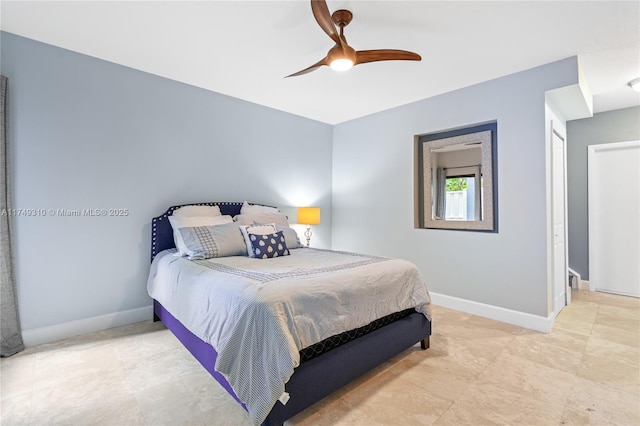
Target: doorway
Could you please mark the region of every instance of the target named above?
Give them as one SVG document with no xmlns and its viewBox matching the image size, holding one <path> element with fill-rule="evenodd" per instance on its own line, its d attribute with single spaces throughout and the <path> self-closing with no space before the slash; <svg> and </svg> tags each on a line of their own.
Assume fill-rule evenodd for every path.
<svg viewBox="0 0 640 426">
<path fill-rule="evenodd" d="M 567 218 L 566 207 L 567 203 L 566 192 L 566 146 L 564 133 L 552 120 L 551 126 L 552 198 L 553 242 L 553 253 L 552 257 L 553 265 L 553 312 L 556 316 L 564 307 L 570 303 L 571 293 L 568 278 L 568 255 L 566 245 L 567 236 L 566 223 Z"/>
</svg>

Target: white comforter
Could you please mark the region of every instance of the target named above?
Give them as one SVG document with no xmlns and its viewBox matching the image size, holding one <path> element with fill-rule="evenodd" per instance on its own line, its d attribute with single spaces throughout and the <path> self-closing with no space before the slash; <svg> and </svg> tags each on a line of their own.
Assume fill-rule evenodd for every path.
<svg viewBox="0 0 640 426">
<path fill-rule="evenodd" d="M 148 283 L 148 294 L 158 301 L 195 335 L 212 345 L 218 353 L 215 369 L 225 376 L 237 395 L 246 405 L 253 421 L 260 425 L 285 389 L 285 385 L 300 362 L 299 351 L 328 337 L 363 326 L 383 316 L 412 307 L 429 317 L 428 307 L 430 299 L 427 289 L 415 265 L 403 260 L 305 248 L 292 250 L 290 256 L 271 259 L 257 259 L 240 256 L 193 261 L 174 256 L 175 250 L 167 250 L 157 255 L 152 265 Z"/>
</svg>

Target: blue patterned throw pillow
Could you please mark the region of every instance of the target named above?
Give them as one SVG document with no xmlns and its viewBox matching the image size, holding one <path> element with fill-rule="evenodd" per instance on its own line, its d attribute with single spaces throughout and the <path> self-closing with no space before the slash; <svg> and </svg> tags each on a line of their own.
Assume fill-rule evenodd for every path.
<svg viewBox="0 0 640 426">
<path fill-rule="evenodd" d="M 248 234 L 252 247 L 253 252 L 256 258 L 265 259 L 289 255 L 290 253 L 285 241 L 285 238 L 282 231 L 276 233 L 263 235 L 250 233 Z"/>
</svg>

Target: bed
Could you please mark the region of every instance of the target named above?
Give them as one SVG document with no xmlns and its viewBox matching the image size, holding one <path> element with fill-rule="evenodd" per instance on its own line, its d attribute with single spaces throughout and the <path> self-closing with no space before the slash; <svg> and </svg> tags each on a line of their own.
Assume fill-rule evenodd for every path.
<svg viewBox="0 0 640 426">
<path fill-rule="evenodd" d="M 397 296 L 399 308 L 390 313 L 380 314 L 390 302 L 357 310 L 361 325 L 327 336 L 330 331 L 339 329 L 332 323 L 343 321 L 351 325 L 350 319 L 338 313 L 334 321 L 322 322 L 320 312 L 313 318 L 309 303 L 305 309 L 305 320 L 299 320 L 298 314 L 281 313 L 284 308 L 253 307 L 241 310 L 244 322 L 259 323 L 259 328 L 231 333 L 231 337 L 207 334 L 212 327 L 203 317 L 211 308 L 211 302 L 200 302 L 205 296 L 190 294 L 191 287 L 224 289 L 242 285 L 240 293 L 255 292 L 254 286 L 271 295 L 264 298 L 274 300 L 282 295 L 277 286 L 316 286 L 326 278 L 317 271 L 339 274 L 340 281 L 352 273 L 367 275 L 370 268 L 373 281 L 388 269 L 404 267 L 401 260 L 307 248 L 291 249 L 291 255 L 281 259 L 257 260 L 240 256 L 192 261 L 176 256 L 173 229 L 168 219 L 180 206 L 172 206 L 163 214 L 152 219 L 151 257 L 152 265 L 149 281 L 150 294 L 154 300 L 154 320 L 161 320 L 201 364 L 249 413 L 255 424 L 278 425 L 383 362 L 418 343 L 426 350 L 429 346 L 431 324 L 428 308 L 428 291 L 425 304 L 424 295 Z M 239 215 L 243 202 L 209 202 L 190 204 L 200 206 L 218 206 L 222 215 Z M 241 363 L 235 355 L 256 350 L 264 352 L 283 352 L 275 356 L 262 355 L 268 361 Z M 261 388 L 265 379 L 268 383 L 280 381 L 284 391 L 274 402 L 272 397 L 280 391 L 275 389 L 270 396 L 254 395 L 256 388 Z M 299 332 L 297 324 L 291 325 L 294 317 L 299 321 L 312 323 L 310 332 Z M 328 310 L 334 309 L 328 296 L 312 302 Z M 293 333 L 280 333 L 268 324 L 279 322 Z M 243 316 L 245 311 L 257 312 L 260 319 L 247 321 Z M 271 322 L 271 310 L 278 310 L 279 316 Z M 159 279 L 160 271 L 174 278 Z M 237 314 L 232 310 L 228 311 L 229 321 Z M 298 262 L 314 264 L 301 269 Z M 211 285 L 207 284 L 213 278 L 223 281 Z M 253 285 L 246 285 L 243 280 L 248 277 Z M 286 355 L 296 349 L 290 361 Z M 421 292 L 419 284 L 411 282 L 413 286 Z M 274 379 L 271 370 L 280 374 Z M 256 370 L 256 375 L 249 378 L 239 376 L 253 375 Z M 297 299 L 306 299 L 306 293 Z M 283 374 L 279 370 L 292 371 Z M 247 265 L 256 265 L 254 270 Z M 404 306 L 412 303 L 419 306 Z"/>
</svg>

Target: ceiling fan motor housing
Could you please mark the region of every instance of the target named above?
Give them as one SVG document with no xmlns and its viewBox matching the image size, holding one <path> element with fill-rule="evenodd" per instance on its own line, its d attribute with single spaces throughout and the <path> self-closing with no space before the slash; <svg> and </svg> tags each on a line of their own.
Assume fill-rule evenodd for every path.
<svg viewBox="0 0 640 426">
<path fill-rule="evenodd" d="M 355 49 L 347 45 L 336 44 L 333 48 L 330 49 L 327 55 L 328 63 L 331 64 L 334 60 L 341 59 L 348 59 L 354 64 L 356 63 L 357 55 Z"/>
</svg>

